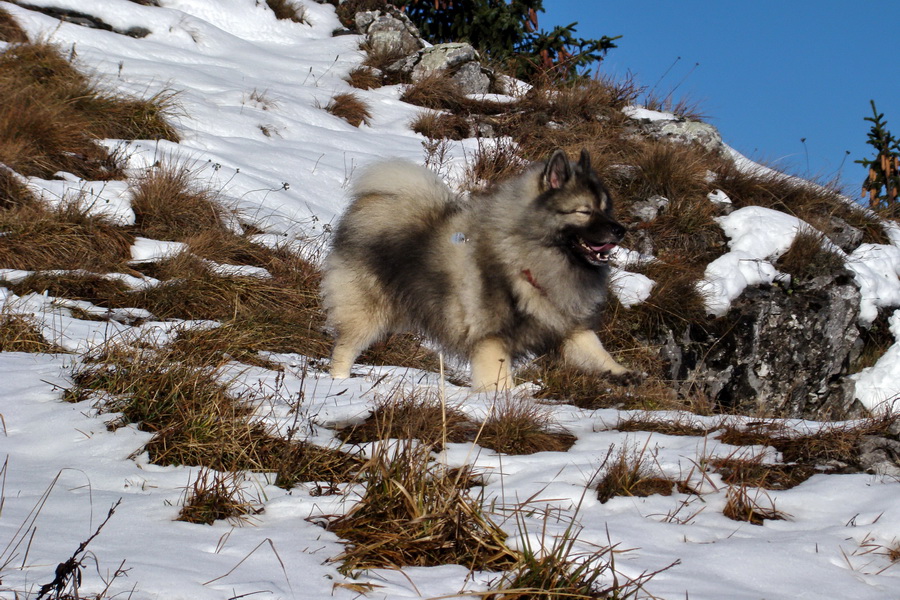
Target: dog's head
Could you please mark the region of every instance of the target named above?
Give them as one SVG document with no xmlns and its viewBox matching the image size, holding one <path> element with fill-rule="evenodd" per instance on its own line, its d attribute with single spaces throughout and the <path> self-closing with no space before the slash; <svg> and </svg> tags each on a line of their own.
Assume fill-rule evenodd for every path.
<svg viewBox="0 0 900 600">
<path fill-rule="evenodd" d="M 563 249 L 579 263 L 594 267 L 602 267 L 607 264 L 610 253 L 626 234 L 626 228 L 614 219 L 612 201 L 609 191 L 592 169 L 588 151 L 582 150 L 578 163 L 570 163 L 564 152 L 557 148 L 545 161 L 539 185 L 541 192 L 537 200 L 543 212 L 553 224 L 554 238 L 552 243 Z"/>
</svg>

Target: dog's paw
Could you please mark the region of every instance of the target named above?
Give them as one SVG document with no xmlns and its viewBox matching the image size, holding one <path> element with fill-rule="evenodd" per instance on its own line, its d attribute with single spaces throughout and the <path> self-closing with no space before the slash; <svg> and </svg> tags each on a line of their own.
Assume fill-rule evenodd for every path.
<svg viewBox="0 0 900 600">
<path fill-rule="evenodd" d="M 637 371 L 628 370 L 617 374 L 609 374 L 608 377 L 611 382 L 617 385 L 624 386 L 632 386 L 640 384 L 647 378 L 647 374 Z"/>
</svg>

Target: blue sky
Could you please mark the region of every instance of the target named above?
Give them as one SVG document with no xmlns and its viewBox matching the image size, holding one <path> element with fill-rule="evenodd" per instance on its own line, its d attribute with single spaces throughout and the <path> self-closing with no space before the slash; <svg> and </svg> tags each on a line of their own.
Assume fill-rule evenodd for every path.
<svg viewBox="0 0 900 600">
<path fill-rule="evenodd" d="M 900 62 L 897 50 L 900 0 L 872 0 L 862 3 L 838 0 L 660 1 L 545 0 L 539 24 L 544 29 L 577 21 L 577 36 L 588 38 L 623 35 L 599 69 L 618 78 L 633 74 L 638 82 L 664 96 L 675 88 L 674 96 L 698 102 L 706 121 L 718 127 L 727 143 L 745 155 L 791 173 L 828 180 L 838 177 L 847 193 L 856 198 L 865 172 L 853 160 L 875 156 L 865 139 L 871 124 L 862 119 L 871 114 L 869 99 L 874 99 L 895 137 L 900 137 Z"/>
</svg>

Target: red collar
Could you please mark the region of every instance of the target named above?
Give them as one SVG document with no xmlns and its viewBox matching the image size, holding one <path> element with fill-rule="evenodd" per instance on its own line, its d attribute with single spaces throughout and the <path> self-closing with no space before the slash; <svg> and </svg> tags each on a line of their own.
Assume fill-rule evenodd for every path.
<svg viewBox="0 0 900 600">
<path fill-rule="evenodd" d="M 523 269 L 521 272 L 529 284 L 530 284 L 542 294 L 546 293 L 545 289 L 538 283 L 529 269 Z"/>
</svg>

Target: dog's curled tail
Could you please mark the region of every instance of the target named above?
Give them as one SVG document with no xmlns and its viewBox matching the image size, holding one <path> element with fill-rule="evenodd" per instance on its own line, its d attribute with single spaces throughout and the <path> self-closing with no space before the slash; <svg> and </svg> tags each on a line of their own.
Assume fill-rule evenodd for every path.
<svg viewBox="0 0 900 600">
<path fill-rule="evenodd" d="M 407 161 L 397 160 L 389 160 L 371 165 L 358 175 L 352 186 L 352 194 L 356 199 L 368 196 L 393 197 L 400 199 L 409 207 L 417 205 L 424 209 L 441 207 L 455 201 L 454 194 L 438 175 L 429 169 Z"/>
</svg>

